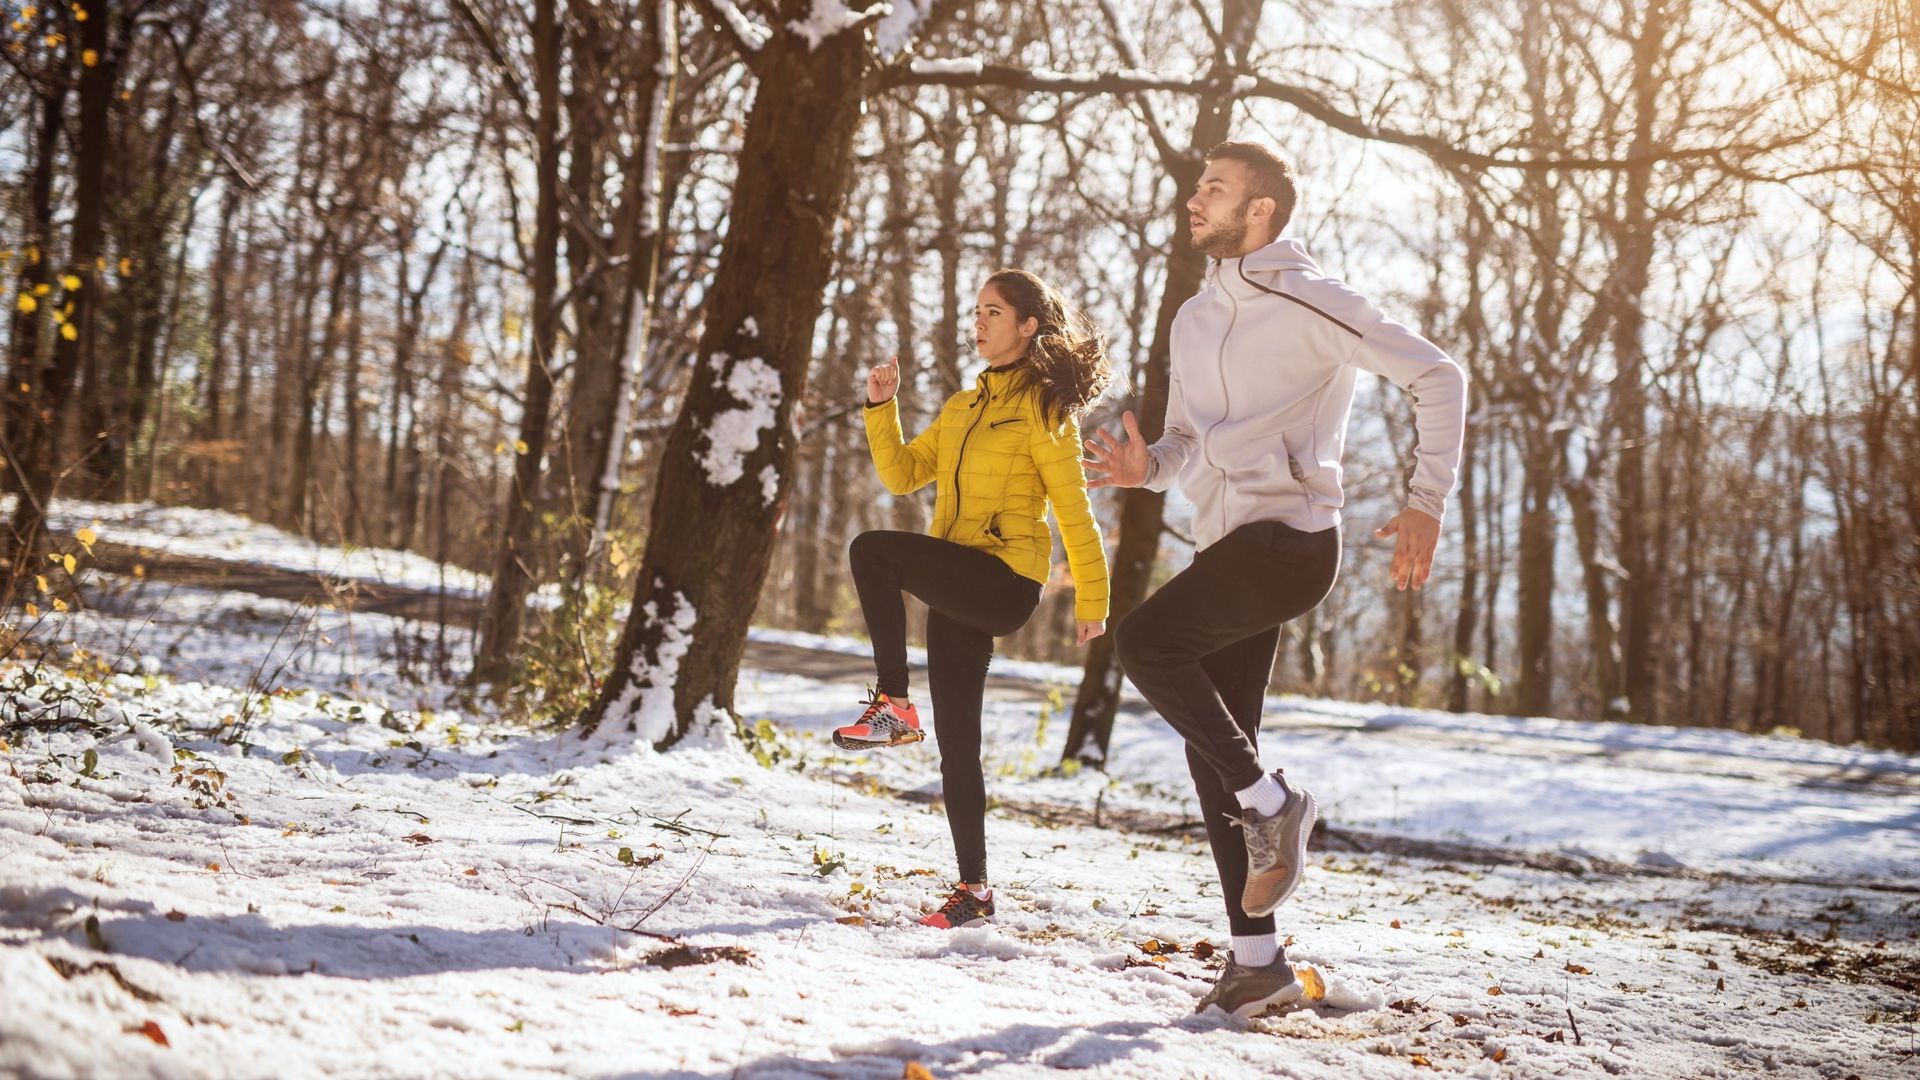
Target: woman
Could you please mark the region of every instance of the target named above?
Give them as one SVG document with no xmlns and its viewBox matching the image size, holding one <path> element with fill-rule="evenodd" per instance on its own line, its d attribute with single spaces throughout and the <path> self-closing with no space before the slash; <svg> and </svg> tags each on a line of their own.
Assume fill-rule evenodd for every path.
<svg viewBox="0 0 1920 1080">
<path fill-rule="evenodd" d="M 1053 538 L 1045 519 L 1049 501 L 1063 537 L 1075 588 L 1076 644 L 1104 634 L 1109 594 L 1104 549 L 1082 472 L 1079 417 L 1112 380 L 1102 338 L 1037 276 L 1021 270 L 1001 270 L 978 293 L 974 326 L 976 350 L 988 365 L 973 387 L 950 397 L 931 426 L 909 443 L 903 437 L 895 394 L 900 382 L 897 357 L 869 371 L 865 419 L 872 455 L 884 486 L 898 496 L 935 482 L 935 510 L 929 535 L 890 531 L 863 532 L 851 545 L 852 572 L 874 649 L 878 683 L 858 721 L 834 732 L 834 743 L 849 750 L 888 747 L 921 741 L 923 734 L 909 686 L 903 589 L 927 603 L 928 677 L 942 767 L 945 805 L 959 866 L 960 886 L 923 924 L 943 928 L 978 924 L 995 912 L 985 866 L 985 791 L 980 755 L 982 694 L 994 638 L 1015 632 L 1033 615 L 1050 568 Z"/>
</svg>

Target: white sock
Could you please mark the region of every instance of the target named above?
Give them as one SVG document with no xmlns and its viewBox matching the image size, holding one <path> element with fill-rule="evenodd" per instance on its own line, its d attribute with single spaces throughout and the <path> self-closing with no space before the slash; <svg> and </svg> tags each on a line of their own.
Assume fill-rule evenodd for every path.
<svg viewBox="0 0 1920 1080">
<path fill-rule="evenodd" d="M 982 890 L 969 890 L 975 898 L 982 901 L 987 901 L 991 896 L 992 892 L 991 885 Z"/>
<path fill-rule="evenodd" d="M 1244 936 L 1232 934 L 1231 947 L 1234 961 L 1244 966 L 1263 967 L 1272 964 L 1279 956 L 1279 947 L 1274 933 Z"/>
<path fill-rule="evenodd" d="M 1287 801 L 1287 789 L 1271 774 L 1261 776 L 1260 780 L 1250 787 L 1236 792 L 1236 798 L 1242 807 L 1253 810 L 1263 817 L 1271 817 L 1279 813 Z"/>
</svg>

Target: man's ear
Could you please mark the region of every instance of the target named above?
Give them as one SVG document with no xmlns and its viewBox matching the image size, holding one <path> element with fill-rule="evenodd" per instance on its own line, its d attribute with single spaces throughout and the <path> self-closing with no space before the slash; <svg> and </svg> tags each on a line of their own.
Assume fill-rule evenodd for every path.
<svg viewBox="0 0 1920 1080">
<path fill-rule="evenodd" d="M 1250 202 L 1248 212 L 1249 223 L 1264 227 L 1270 224 L 1277 209 L 1277 200 L 1272 197 L 1259 197 Z"/>
</svg>

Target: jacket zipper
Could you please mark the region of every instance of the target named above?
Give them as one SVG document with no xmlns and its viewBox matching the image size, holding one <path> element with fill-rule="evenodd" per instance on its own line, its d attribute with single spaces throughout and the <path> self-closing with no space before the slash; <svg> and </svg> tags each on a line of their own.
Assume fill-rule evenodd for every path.
<svg viewBox="0 0 1920 1080">
<path fill-rule="evenodd" d="M 1221 293 L 1230 303 L 1230 313 L 1228 326 L 1219 339 L 1216 366 L 1221 385 L 1223 405 L 1221 418 L 1208 428 L 1207 438 L 1202 442 L 1203 448 L 1211 444 L 1213 432 L 1230 416 L 1231 401 L 1224 363 L 1226 342 L 1237 322 L 1238 303 L 1227 288 L 1221 287 Z M 1227 486 L 1228 476 L 1226 470 L 1213 461 L 1209 452 L 1202 451 L 1208 463 L 1221 473 L 1221 483 L 1223 494 Z M 1228 521 L 1224 496 L 1220 501 L 1223 535 Z"/>
<path fill-rule="evenodd" d="M 980 393 L 969 409 L 979 407 L 979 411 L 964 435 L 956 456 L 954 475 L 954 485 L 953 516 L 942 535 L 942 539 L 951 539 L 952 528 L 956 525 L 961 511 L 961 485 L 960 480 L 965 449 L 971 435 L 985 415 L 984 405 L 991 402 L 991 395 L 983 376 Z"/>
</svg>

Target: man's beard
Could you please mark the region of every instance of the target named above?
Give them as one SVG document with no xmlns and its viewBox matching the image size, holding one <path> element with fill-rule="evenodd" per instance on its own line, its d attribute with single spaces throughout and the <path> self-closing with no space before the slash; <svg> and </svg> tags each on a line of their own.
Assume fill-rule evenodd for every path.
<svg viewBox="0 0 1920 1080">
<path fill-rule="evenodd" d="M 1225 259 L 1240 255 L 1249 230 L 1247 212 L 1252 201 L 1250 197 L 1240 204 L 1203 239 L 1198 235 L 1193 236 L 1193 245 L 1214 259 Z"/>
</svg>

